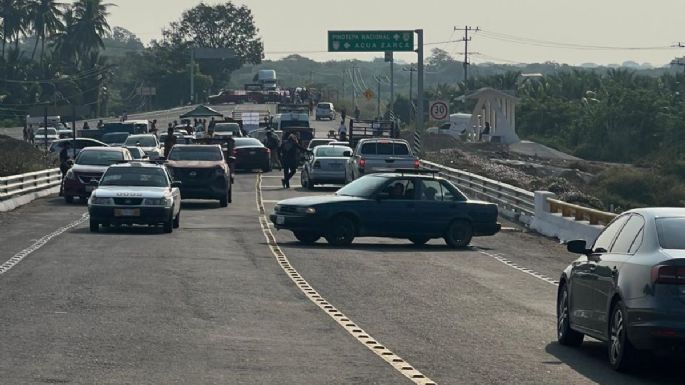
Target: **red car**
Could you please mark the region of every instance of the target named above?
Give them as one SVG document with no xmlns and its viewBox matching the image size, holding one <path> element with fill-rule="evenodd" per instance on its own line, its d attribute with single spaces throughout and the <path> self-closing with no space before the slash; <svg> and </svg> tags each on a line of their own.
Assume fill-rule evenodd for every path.
<svg viewBox="0 0 685 385">
<path fill-rule="evenodd" d="M 87 199 L 94 188 L 90 183 L 93 179 L 99 181 L 101 177 L 110 165 L 121 162 L 133 160 L 128 149 L 119 147 L 90 147 L 82 149 L 76 158 L 74 165 L 68 170 L 63 180 L 63 194 L 64 198 L 67 203 L 72 203 L 75 197 L 82 199 Z"/>
</svg>

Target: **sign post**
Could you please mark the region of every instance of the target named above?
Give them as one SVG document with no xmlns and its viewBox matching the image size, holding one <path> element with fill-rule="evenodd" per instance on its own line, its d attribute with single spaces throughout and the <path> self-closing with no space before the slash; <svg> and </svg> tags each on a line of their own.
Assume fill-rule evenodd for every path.
<svg viewBox="0 0 685 385">
<path fill-rule="evenodd" d="M 449 106 L 447 102 L 443 101 L 434 101 L 430 103 L 429 111 L 431 120 L 436 121 L 443 121 L 449 118 Z"/>
</svg>

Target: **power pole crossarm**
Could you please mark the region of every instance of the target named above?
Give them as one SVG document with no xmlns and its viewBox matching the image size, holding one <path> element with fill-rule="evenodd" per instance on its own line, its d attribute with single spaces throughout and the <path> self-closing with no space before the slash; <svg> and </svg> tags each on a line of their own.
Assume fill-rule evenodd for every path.
<svg viewBox="0 0 685 385">
<path fill-rule="evenodd" d="M 464 28 L 460 28 L 454 27 L 454 31 L 464 31 L 464 37 L 460 40 L 464 42 L 464 60 L 463 64 L 464 70 L 464 81 L 466 87 L 468 78 L 468 66 L 470 65 L 469 58 L 468 43 L 473 39 L 469 35 L 469 31 L 479 32 L 479 27 L 474 28 L 470 26 L 465 26 Z"/>
</svg>

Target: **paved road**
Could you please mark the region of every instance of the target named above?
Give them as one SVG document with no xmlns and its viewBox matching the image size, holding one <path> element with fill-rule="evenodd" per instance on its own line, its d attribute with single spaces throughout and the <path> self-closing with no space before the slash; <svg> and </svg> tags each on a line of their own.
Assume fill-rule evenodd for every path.
<svg viewBox="0 0 685 385">
<path fill-rule="evenodd" d="M 675 361 L 649 362 L 629 376 L 615 373 L 607 367 L 604 346 L 591 340 L 578 349 L 563 348 L 554 342 L 554 280 L 572 257 L 552 240 L 524 232 L 508 231 L 493 237 L 475 239 L 472 249 L 453 251 L 437 240 L 420 249 L 405 241 L 370 238 L 359 239 L 349 248 L 332 248 L 323 243 L 308 247 L 297 244 L 289 232 L 276 232 L 261 221 L 260 200 L 267 214 L 280 198 L 333 192 L 334 187 L 305 192 L 293 182 L 293 189 L 281 190 L 278 172 L 263 175 L 244 173 L 237 175 L 233 204 L 223 209 L 213 202 L 185 201 L 180 229 L 171 235 L 140 227 L 89 233 L 86 222 L 78 224 L 86 210 L 84 205 L 66 205 L 56 197 L 43 199 L 10 213 L 0 214 L 0 264 L 16 255 L 24 259 L 0 276 L 0 384 L 58 383 L 101 384 L 405 384 L 434 382 L 441 384 L 529 384 L 590 383 L 615 384 L 681 383 L 682 377 Z M 63 230 L 37 250 L 43 236 Z M 277 243 L 266 241 L 272 232 Z"/>
</svg>

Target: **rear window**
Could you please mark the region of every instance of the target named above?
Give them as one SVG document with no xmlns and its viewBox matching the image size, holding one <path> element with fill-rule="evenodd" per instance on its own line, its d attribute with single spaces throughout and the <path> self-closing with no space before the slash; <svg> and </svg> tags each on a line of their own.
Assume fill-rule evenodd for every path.
<svg viewBox="0 0 685 385">
<path fill-rule="evenodd" d="M 105 166 L 109 166 L 123 160 L 124 158 L 123 153 L 119 151 L 81 151 L 77 157 L 75 163 L 81 165 Z"/>
<path fill-rule="evenodd" d="M 216 124 L 214 128 L 215 133 L 216 132 L 239 132 L 240 130 L 240 126 L 236 123 L 226 123 L 222 124 Z"/>
<path fill-rule="evenodd" d="M 251 147 L 255 146 L 260 147 L 264 147 L 263 143 L 258 140 L 254 138 L 236 138 L 235 141 L 235 148 L 246 147 Z"/>
<path fill-rule="evenodd" d="M 345 157 L 344 152 L 347 151 L 351 152 L 352 150 L 350 148 L 341 146 L 335 147 L 328 146 L 324 147 L 319 146 L 315 150 L 315 157 Z"/>
<path fill-rule="evenodd" d="M 331 105 L 327 103 L 321 103 L 319 104 L 318 104 L 317 108 L 324 109 L 331 109 Z"/>
<path fill-rule="evenodd" d="M 656 220 L 656 225 L 659 243 L 662 248 L 667 249 L 685 249 L 685 238 L 683 234 L 685 230 L 685 217 L 680 217 L 678 218 L 662 218 Z"/>
<path fill-rule="evenodd" d="M 141 136 L 135 137 L 129 136 L 124 144 L 127 146 L 152 147 L 157 147 L 157 142 L 155 136 Z"/>
<path fill-rule="evenodd" d="M 407 145 L 403 143 L 380 142 L 364 143 L 361 149 L 361 153 L 365 155 L 409 155 L 409 149 Z"/>
<path fill-rule="evenodd" d="M 217 147 L 173 147 L 169 155 L 169 159 L 175 161 L 220 161 L 223 159 L 221 150 Z"/>
</svg>

